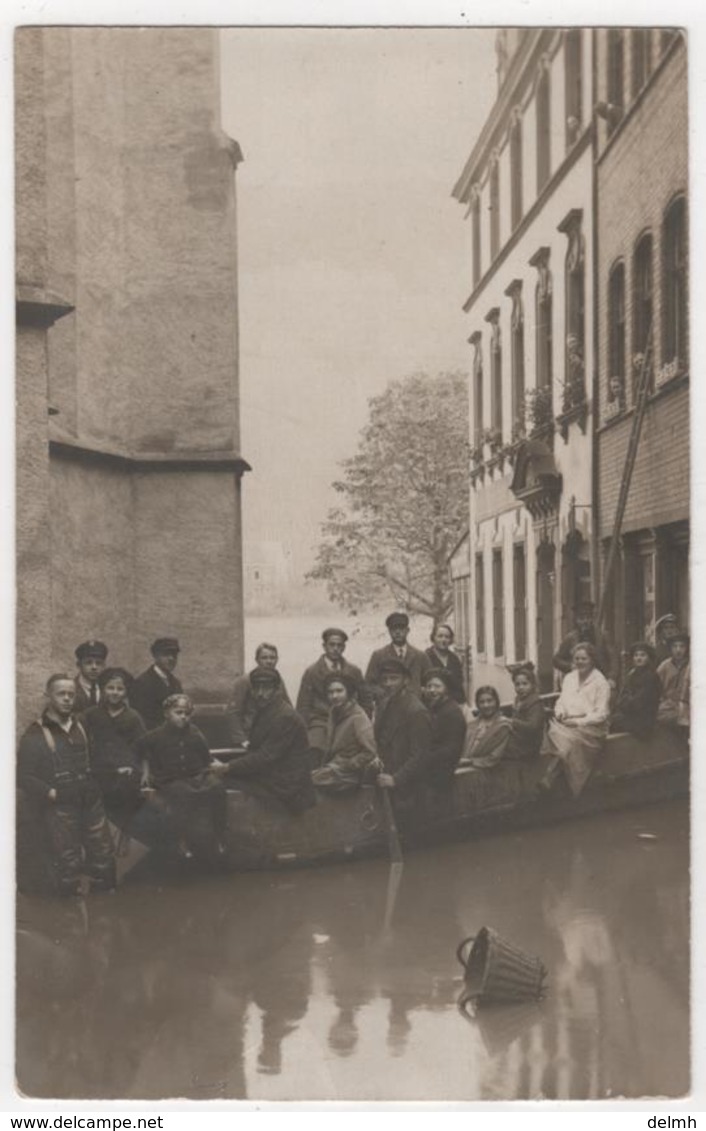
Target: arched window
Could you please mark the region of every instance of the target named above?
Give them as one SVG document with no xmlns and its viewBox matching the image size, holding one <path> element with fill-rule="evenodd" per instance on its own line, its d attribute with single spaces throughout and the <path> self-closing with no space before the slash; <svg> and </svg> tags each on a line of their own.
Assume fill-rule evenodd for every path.
<svg viewBox="0 0 706 1131">
<path fill-rule="evenodd" d="M 541 192 L 549 179 L 551 167 L 550 142 L 550 84 L 549 67 L 545 64 L 542 68 L 537 85 L 535 98 L 536 108 L 537 137 L 536 142 L 537 170 L 537 195 Z"/>
<path fill-rule="evenodd" d="M 572 29 L 565 32 L 564 51 L 565 98 L 565 134 L 567 151 L 572 147 L 581 132 L 583 91 L 582 86 L 582 40 L 581 29 Z"/>
<path fill-rule="evenodd" d="M 631 91 L 634 99 L 645 84 L 649 76 L 651 68 L 651 29 L 638 28 L 631 31 L 631 52 L 632 56 L 631 77 Z"/>
<path fill-rule="evenodd" d="M 624 50 L 623 31 L 619 29 L 610 29 L 608 33 L 607 50 L 607 92 L 608 102 L 614 108 L 607 118 L 609 134 L 612 133 L 622 116 L 624 105 Z"/>
<path fill-rule="evenodd" d="M 477 190 L 473 196 L 472 207 L 472 246 L 473 284 L 474 288 L 478 285 L 481 275 L 481 226 L 480 195 Z"/>
<path fill-rule="evenodd" d="M 621 262 L 613 266 L 609 277 L 608 288 L 608 351 L 609 355 L 608 400 L 612 402 L 617 400 L 621 407 L 624 407 L 626 378 L 625 369 L 626 334 L 625 317 L 625 265 Z"/>
<path fill-rule="evenodd" d="M 521 114 L 518 110 L 514 116 L 513 122 L 510 133 L 511 197 L 511 222 L 513 230 L 521 222 L 523 209 L 522 192 L 523 171 L 522 156 L 522 119 Z"/>
<path fill-rule="evenodd" d="M 662 230 L 662 360 L 664 364 L 675 363 L 676 372 L 686 368 L 688 361 L 688 280 L 686 212 L 685 197 L 679 197 L 669 206 L 664 218 Z"/>
<path fill-rule="evenodd" d="M 490 170 L 490 249 L 491 261 L 497 257 L 500 249 L 500 198 L 499 175 L 499 162 L 496 157 L 491 163 Z"/>
<path fill-rule="evenodd" d="M 650 233 L 645 233 L 638 241 L 633 255 L 632 318 L 633 388 L 635 388 L 642 370 L 642 359 L 647 349 L 652 323 L 653 301 L 653 276 L 652 261 L 653 241 Z M 650 378 L 654 367 L 650 361 L 649 370 Z"/>
<path fill-rule="evenodd" d="M 474 348 L 473 367 L 473 426 L 474 448 L 477 452 L 482 452 L 484 426 L 483 417 L 484 412 L 483 389 L 483 367 L 481 342 L 483 338 L 479 330 L 471 336 L 470 341 Z"/>
</svg>

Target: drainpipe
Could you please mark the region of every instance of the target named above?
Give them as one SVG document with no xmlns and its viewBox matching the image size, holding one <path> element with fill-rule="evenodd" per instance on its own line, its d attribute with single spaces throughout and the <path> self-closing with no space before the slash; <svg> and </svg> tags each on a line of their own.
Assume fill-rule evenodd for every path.
<svg viewBox="0 0 706 1131">
<path fill-rule="evenodd" d="M 591 102 L 592 156 L 592 236 L 593 284 L 593 343 L 592 391 L 591 472 L 592 517 L 591 532 L 591 559 L 592 599 L 597 606 L 601 589 L 600 562 L 600 539 L 599 535 L 601 519 L 599 465 L 598 411 L 599 399 L 599 297 L 600 291 L 599 262 L 598 213 L 599 208 L 597 159 L 598 155 L 598 125 L 594 108 L 598 97 L 597 76 L 597 39 L 598 31 L 595 27 L 591 32 L 591 67 L 592 79 Z"/>
</svg>

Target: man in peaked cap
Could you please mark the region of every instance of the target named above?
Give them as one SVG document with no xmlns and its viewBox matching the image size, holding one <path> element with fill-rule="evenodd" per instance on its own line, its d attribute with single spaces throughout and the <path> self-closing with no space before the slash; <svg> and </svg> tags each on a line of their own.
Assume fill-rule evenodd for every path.
<svg viewBox="0 0 706 1131">
<path fill-rule="evenodd" d="M 182 684 L 173 673 L 177 665 L 180 648 L 178 640 L 173 637 L 163 637 L 155 640 L 150 649 L 154 660 L 153 664 L 136 678 L 130 692 L 130 704 L 142 716 L 147 732 L 160 727 L 164 721 L 163 702 L 168 696 L 183 692 Z"/>
<path fill-rule="evenodd" d="M 326 683 L 330 675 L 339 674 L 347 678 L 353 686 L 357 701 L 368 715 L 372 714 L 373 698 L 365 683 L 362 671 L 355 665 L 348 662 L 343 655 L 348 638 L 346 633 L 341 628 L 326 628 L 322 633 L 323 653 L 316 662 L 306 669 L 303 675 L 297 700 L 297 709 L 307 728 L 310 748 L 314 753 L 315 765 L 319 766 L 326 750 L 329 715 L 329 706 Z"/>
<path fill-rule="evenodd" d="M 425 653 L 415 648 L 407 642 L 409 631 L 409 616 L 402 612 L 394 612 L 388 616 L 385 623 L 391 639 L 391 643 L 372 653 L 366 674 L 366 682 L 370 685 L 377 700 L 382 694 L 381 669 L 383 662 L 392 659 L 400 660 L 408 671 L 411 687 L 415 694 L 420 694 L 423 677 L 432 666 L 431 662 Z"/>
<path fill-rule="evenodd" d="M 101 699 L 101 693 L 99 685 L 99 678 L 105 666 L 109 648 L 101 640 L 88 640 L 78 645 L 75 651 L 78 673 L 75 679 L 76 695 L 74 705 L 74 713 L 78 714 L 92 706 L 98 705 Z"/>
</svg>

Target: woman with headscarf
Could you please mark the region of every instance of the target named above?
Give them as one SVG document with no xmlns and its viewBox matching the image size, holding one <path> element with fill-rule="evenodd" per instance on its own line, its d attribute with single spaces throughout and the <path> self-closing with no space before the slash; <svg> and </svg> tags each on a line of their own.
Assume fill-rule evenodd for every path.
<svg viewBox="0 0 706 1131">
<path fill-rule="evenodd" d="M 480 686 L 476 692 L 475 701 L 478 717 L 468 724 L 465 748 L 461 763 L 479 769 L 494 767 L 503 759 L 510 737 L 510 720 L 501 714 L 499 694 L 493 686 Z"/>
<path fill-rule="evenodd" d="M 596 665 L 596 649 L 590 642 L 580 642 L 574 648 L 572 654 L 573 669 L 565 676 L 559 697 L 555 705 L 554 716 L 549 723 L 543 752 L 553 755 L 553 760 L 539 785 L 542 790 L 551 789 L 562 767 L 572 793 L 575 797 L 581 793 L 604 746 L 608 731 L 611 689 L 608 681 Z"/>
<path fill-rule="evenodd" d="M 536 758 L 540 752 L 546 724 L 545 710 L 539 697 L 534 666 L 530 661 L 512 669 L 512 678 L 516 696 L 510 721 L 510 735 L 504 757 L 509 759 L 524 760 Z"/>
<path fill-rule="evenodd" d="M 329 705 L 327 725 L 325 736 L 325 760 L 322 766 L 312 771 L 312 781 L 315 786 L 328 792 L 347 792 L 357 788 L 362 784 L 366 770 L 377 760 L 377 752 L 372 722 L 357 700 L 358 685 L 355 677 L 343 672 L 332 672 L 324 679 L 324 691 Z"/>
<path fill-rule="evenodd" d="M 448 673 L 452 681 L 450 688 L 450 693 L 455 701 L 460 704 L 466 704 L 463 667 L 460 659 L 452 649 L 454 638 L 454 632 L 448 624 L 436 624 L 433 629 L 431 635 L 431 645 L 425 652 L 431 663 L 433 668 L 437 670 L 441 669 Z"/>
</svg>

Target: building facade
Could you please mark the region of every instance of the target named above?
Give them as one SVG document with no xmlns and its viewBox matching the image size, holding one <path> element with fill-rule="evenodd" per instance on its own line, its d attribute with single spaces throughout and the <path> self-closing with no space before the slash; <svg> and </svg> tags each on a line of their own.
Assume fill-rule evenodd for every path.
<svg viewBox="0 0 706 1131">
<path fill-rule="evenodd" d="M 239 421 L 235 177 L 240 149 L 220 128 L 217 33 L 209 29 L 118 29 L 94 28 L 22 28 L 16 32 L 17 235 L 17 454 L 18 726 L 36 713 L 47 673 L 73 667 L 73 649 L 82 640 L 97 636 L 110 646 L 109 660 L 137 671 L 149 662 L 148 644 L 157 635 L 179 636 L 183 681 L 198 697 L 224 695 L 243 660 L 241 477 L 247 466 L 240 453 Z"/>
<path fill-rule="evenodd" d="M 633 422 L 637 382 L 647 353 L 648 398 L 618 546 L 616 569 L 608 581 L 607 624 L 620 650 L 636 639 L 653 638 L 655 621 L 668 612 L 676 613 L 681 625 L 689 625 L 689 371 L 688 296 L 688 105 L 686 44 L 682 34 L 668 29 L 612 29 L 596 31 L 598 93 L 596 180 L 597 184 L 598 266 L 597 276 L 598 352 L 597 516 L 602 563 L 605 568 Z"/>
<path fill-rule="evenodd" d="M 528 658 L 536 664 L 543 690 L 552 688 L 552 656 L 579 603 L 591 597 L 595 571 L 592 567 L 593 285 L 593 182 L 592 171 L 593 43 L 590 29 L 507 29 L 497 33 L 498 97 L 453 192 L 466 211 L 470 294 L 465 303 L 471 351 L 470 622 L 474 684 L 493 683 L 505 697 L 512 690 L 507 666 Z"/>
</svg>

